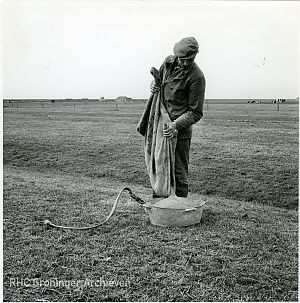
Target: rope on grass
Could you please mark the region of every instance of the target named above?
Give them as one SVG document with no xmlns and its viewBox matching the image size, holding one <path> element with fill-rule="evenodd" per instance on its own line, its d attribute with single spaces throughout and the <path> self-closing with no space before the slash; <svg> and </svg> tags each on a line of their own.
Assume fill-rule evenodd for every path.
<svg viewBox="0 0 300 303">
<path fill-rule="evenodd" d="M 111 211 L 108 216 L 105 220 L 97 224 L 91 226 L 81 227 L 74 227 L 58 225 L 54 224 L 49 220 L 47 220 L 47 219 L 43 221 L 43 224 L 49 226 L 62 229 L 79 230 L 88 230 L 96 228 L 102 225 L 108 221 L 111 218 L 115 211 L 118 203 L 121 196 L 124 191 L 128 191 L 131 197 L 139 203 L 141 204 L 145 204 L 145 201 L 144 201 L 139 197 L 132 192 L 130 188 L 126 187 L 122 189 L 118 195 L 112 207 Z"/>
</svg>

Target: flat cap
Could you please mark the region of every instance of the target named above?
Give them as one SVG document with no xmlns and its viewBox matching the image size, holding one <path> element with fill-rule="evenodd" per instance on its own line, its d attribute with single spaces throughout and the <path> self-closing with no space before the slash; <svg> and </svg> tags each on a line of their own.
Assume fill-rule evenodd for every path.
<svg viewBox="0 0 300 303">
<path fill-rule="evenodd" d="M 181 40 L 174 45 L 173 51 L 176 57 L 178 57 L 182 59 L 189 59 L 194 57 L 199 51 L 199 47 L 198 43 L 194 37 L 186 37 Z"/>
</svg>

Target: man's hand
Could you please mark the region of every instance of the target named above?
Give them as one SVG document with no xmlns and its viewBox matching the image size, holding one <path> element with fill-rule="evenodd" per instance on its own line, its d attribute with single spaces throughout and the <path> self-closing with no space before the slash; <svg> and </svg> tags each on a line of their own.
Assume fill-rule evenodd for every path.
<svg viewBox="0 0 300 303">
<path fill-rule="evenodd" d="M 155 81 L 154 79 L 151 83 L 150 89 L 152 93 L 156 93 L 160 90 L 160 86 L 158 86 L 155 82 Z"/>
<path fill-rule="evenodd" d="M 177 127 L 175 122 L 171 122 L 169 123 L 165 123 L 164 126 L 163 135 L 168 139 L 170 139 L 177 135 L 178 132 Z"/>
</svg>

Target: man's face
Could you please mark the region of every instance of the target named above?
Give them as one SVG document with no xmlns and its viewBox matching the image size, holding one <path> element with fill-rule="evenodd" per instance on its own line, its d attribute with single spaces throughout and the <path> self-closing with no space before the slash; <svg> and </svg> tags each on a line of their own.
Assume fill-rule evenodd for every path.
<svg viewBox="0 0 300 303">
<path fill-rule="evenodd" d="M 184 59 L 178 58 L 178 62 L 180 66 L 184 69 L 188 69 L 193 62 L 195 58 L 195 57 L 188 59 Z"/>
</svg>

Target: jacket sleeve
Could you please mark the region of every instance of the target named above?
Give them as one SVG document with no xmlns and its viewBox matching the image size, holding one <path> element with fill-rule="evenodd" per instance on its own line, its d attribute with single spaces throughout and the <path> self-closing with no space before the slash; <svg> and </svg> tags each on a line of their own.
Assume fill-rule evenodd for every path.
<svg viewBox="0 0 300 303">
<path fill-rule="evenodd" d="M 198 122 L 203 116 L 203 107 L 205 95 L 205 80 L 204 76 L 199 77 L 199 76 L 192 79 L 188 89 L 188 108 L 187 112 L 186 112 L 173 121 L 176 122 L 177 128 L 179 130 L 180 130 Z"/>
</svg>

